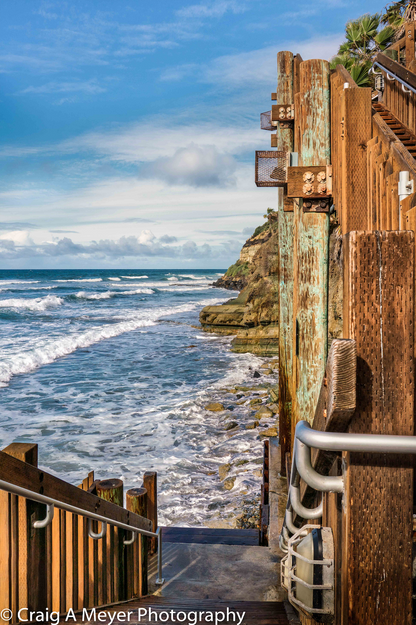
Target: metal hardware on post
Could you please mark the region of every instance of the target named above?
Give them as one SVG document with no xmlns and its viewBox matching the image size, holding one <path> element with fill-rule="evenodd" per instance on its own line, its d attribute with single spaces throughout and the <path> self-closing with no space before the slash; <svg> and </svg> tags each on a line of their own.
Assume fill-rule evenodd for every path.
<svg viewBox="0 0 416 625">
<path fill-rule="evenodd" d="M 295 438 L 296 452 L 296 463 L 298 472 L 304 481 L 315 490 L 323 492 L 335 492 L 342 493 L 344 488 L 344 481 L 342 476 L 324 476 L 315 471 L 311 463 L 311 448 L 305 444 L 301 442 L 299 438 Z"/>
<path fill-rule="evenodd" d="M 344 90 L 350 87 L 349 83 L 347 82 L 346 81 L 343 85 L 343 88 Z"/>
<path fill-rule="evenodd" d="M 396 77 L 395 76 L 390 74 L 387 71 L 386 73 L 387 79 L 390 81 L 395 81 L 396 79 Z"/>
<path fill-rule="evenodd" d="M 407 171 L 400 171 L 399 174 L 398 192 L 400 205 L 402 201 L 412 193 L 414 192 L 414 183 L 413 179 L 410 179 L 410 173 Z M 403 228 L 402 227 L 402 214 L 400 209 L 399 214 L 399 229 Z"/>
<path fill-rule="evenodd" d="M 33 522 L 33 528 L 38 529 L 42 529 L 48 526 L 52 521 L 54 517 L 54 504 L 51 504 L 46 506 L 46 515 L 44 519 L 42 520 L 38 520 Z"/>
<path fill-rule="evenodd" d="M 295 513 L 303 518 L 309 520 L 314 519 L 321 518 L 323 513 L 323 499 L 321 502 L 316 508 L 311 509 L 307 508 L 301 504 L 300 499 L 300 494 L 299 487 L 295 486 L 291 484 L 289 493 L 290 501 L 292 507 Z"/>
<path fill-rule="evenodd" d="M 135 542 L 137 534 L 135 532 L 131 532 L 132 534 L 132 535 L 131 539 L 126 540 L 126 538 L 123 542 L 123 544 L 127 546 L 133 544 Z"/>
<path fill-rule="evenodd" d="M 305 525 L 294 534 L 289 541 L 288 546 L 287 565 L 288 569 L 287 573 L 288 581 L 287 588 L 289 601 L 292 605 L 300 607 L 307 615 L 324 614 L 334 614 L 334 551 L 332 534 L 328 528 L 323 528 L 319 525 Z M 310 559 L 298 553 L 295 548 L 303 539 L 307 535 L 309 530 L 318 529 L 326 532 L 331 538 L 331 543 L 328 544 L 329 553 L 329 557 L 318 560 Z M 297 583 L 310 590 L 325 590 L 329 593 L 321 608 L 316 608 L 305 604 L 297 598 Z M 307 582 L 296 575 L 297 559 L 314 566 L 322 567 L 323 581 L 327 583 L 315 584 Z M 285 581 L 283 571 L 282 581 Z"/>
<path fill-rule="evenodd" d="M 163 585 L 164 581 L 165 581 L 163 577 L 162 576 L 162 528 L 159 527 L 156 532 L 158 541 L 158 552 L 157 556 L 158 560 L 158 574 L 157 578 L 154 582 L 158 585 Z"/>
<path fill-rule="evenodd" d="M 95 540 L 98 540 L 104 537 L 105 537 L 107 530 L 107 522 L 102 522 L 102 526 L 101 531 L 102 532 L 96 533 L 92 530 L 92 518 L 88 519 L 88 533 L 89 537 Z"/>
<path fill-rule="evenodd" d="M 402 82 L 401 88 L 402 86 L 402 91 L 407 94 L 412 93 L 412 91 L 411 90 L 406 88 L 404 84 Z"/>
</svg>

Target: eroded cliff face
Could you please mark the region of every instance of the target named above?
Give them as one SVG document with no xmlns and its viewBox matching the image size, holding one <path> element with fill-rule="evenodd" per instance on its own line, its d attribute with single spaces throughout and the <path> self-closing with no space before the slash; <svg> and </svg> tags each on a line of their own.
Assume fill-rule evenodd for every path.
<svg viewBox="0 0 416 625">
<path fill-rule="evenodd" d="M 270 213 L 267 223 L 258 228 L 246 242 L 241 251 L 239 260 L 227 270 L 226 274 L 216 282 L 215 286 L 241 291 L 237 298 L 230 300 L 221 306 L 207 306 L 200 312 L 200 321 L 204 330 L 223 334 L 237 334 L 232 343 L 232 350 L 238 352 L 249 352 L 264 356 L 274 356 L 278 354 L 278 227 L 277 213 Z"/>
</svg>

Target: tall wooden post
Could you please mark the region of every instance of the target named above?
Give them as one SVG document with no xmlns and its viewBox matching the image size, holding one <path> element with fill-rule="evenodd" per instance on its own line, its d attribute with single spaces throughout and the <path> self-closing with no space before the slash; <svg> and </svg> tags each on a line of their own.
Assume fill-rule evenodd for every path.
<svg viewBox="0 0 416 625">
<path fill-rule="evenodd" d="M 355 339 L 357 352 L 357 408 L 349 427 L 350 433 L 414 435 L 414 381 L 413 358 L 414 336 L 414 234 L 408 231 L 377 232 L 352 232 L 344 236 L 344 337 Z M 341 625 L 409 625 L 412 621 L 412 540 L 413 480 L 412 457 L 352 453 L 344 455 L 346 482 L 342 518 L 342 612 Z"/>
<path fill-rule="evenodd" d="M 278 197 L 279 225 L 278 227 L 279 252 L 279 441 L 281 453 L 281 467 L 285 473 L 285 454 L 291 450 L 291 413 L 292 409 L 291 388 L 292 369 L 293 283 L 293 200 L 288 202 L 283 196 L 283 189 L 278 188 Z M 277 100 L 279 104 L 293 104 L 293 67 L 294 61 L 292 52 L 278 52 L 277 57 Z M 276 142 L 278 150 L 293 152 L 293 126 L 291 122 L 278 124 L 276 131 Z M 285 211 L 285 203 L 290 205 L 292 211 Z"/>
<path fill-rule="evenodd" d="M 304 212 L 301 198 L 294 206 L 294 259 L 293 340 L 292 434 L 297 422 L 302 418 L 312 423 L 325 369 L 327 346 L 327 296 L 329 217 L 327 213 Z M 299 73 L 300 85 L 295 100 L 295 148 L 299 155 L 299 165 L 325 165 L 330 163 L 330 109 L 329 86 L 329 63 L 322 60 L 309 60 L 301 63 Z"/>
<path fill-rule="evenodd" d="M 149 471 L 144 473 L 143 482 L 143 486 L 147 492 L 147 516 L 152 522 L 152 531 L 155 533 L 158 527 L 157 502 L 157 472 Z M 150 554 L 156 553 L 157 547 L 157 542 L 156 538 L 152 538 L 149 540 L 150 544 L 149 550 Z"/>
<path fill-rule="evenodd" d="M 115 597 L 115 601 L 123 600 L 127 598 L 125 553 L 124 539 L 128 536 L 125 531 L 111 525 L 107 531 L 110 532 L 110 536 L 114 545 L 114 553 L 111 553 L 110 557 L 114 557 L 115 567 L 115 574 L 112 582 L 114 585 L 111 594 Z M 108 479 L 96 482 L 96 490 L 99 497 L 122 507 L 123 505 L 123 482 L 118 479 Z M 92 542 L 90 538 L 90 547 Z"/>
<path fill-rule="evenodd" d="M 133 559 L 134 557 L 133 568 L 134 577 L 133 582 L 133 594 L 137 596 L 142 596 L 148 594 L 148 546 L 149 540 L 146 536 L 140 535 L 133 544 L 134 546 Z M 145 488 L 134 488 L 127 491 L 126 496 L 126 508 L 134 513 L 147 518 L 147 492 Z"/>
</svg>

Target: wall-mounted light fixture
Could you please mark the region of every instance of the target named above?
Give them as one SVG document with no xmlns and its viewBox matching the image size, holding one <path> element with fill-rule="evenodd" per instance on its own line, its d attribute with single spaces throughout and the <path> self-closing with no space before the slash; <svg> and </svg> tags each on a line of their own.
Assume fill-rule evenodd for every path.
<svg viewBox="0 0 416 625">
<path fill-rule="evenodd" d="M 287 590 L 290 603 L 307 616 L 312 618 L 317 622 L 324 622 L 329 623 L 333 622 L 334 612 L 334 543 L 331 529 L 317 525 L 305 525 L 291 537 L 288 543 L 288 553 L 281 561 L 281 584 Z"/>
</svg>

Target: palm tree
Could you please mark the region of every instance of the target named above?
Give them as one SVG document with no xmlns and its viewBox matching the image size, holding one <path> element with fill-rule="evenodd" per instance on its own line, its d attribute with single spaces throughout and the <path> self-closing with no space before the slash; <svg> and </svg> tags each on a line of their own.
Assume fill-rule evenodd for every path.
<svg viewBox="0 0 416 625">
<path fill-rule="evenodd" d="M 367 14 L 357 19 L 348 22 L 346 26 L 346 40 L 340 47 L 338 53 L 331 61 L 331 68 L 335 68 L 339 64 L 343 65 L 348 70 L 358 86 L 371 86 L 371 79 L 367 73 L 372 65 L 374 56 L 380 51 L 384 50 L 393 42 L 395 34 L 395 29 L 389 24 L 381 29 L 382 20 L 382 16 L 378 14 L 371 15 Z M 416 5 L 416 0 L 412 0 Z"/>
</svg>

